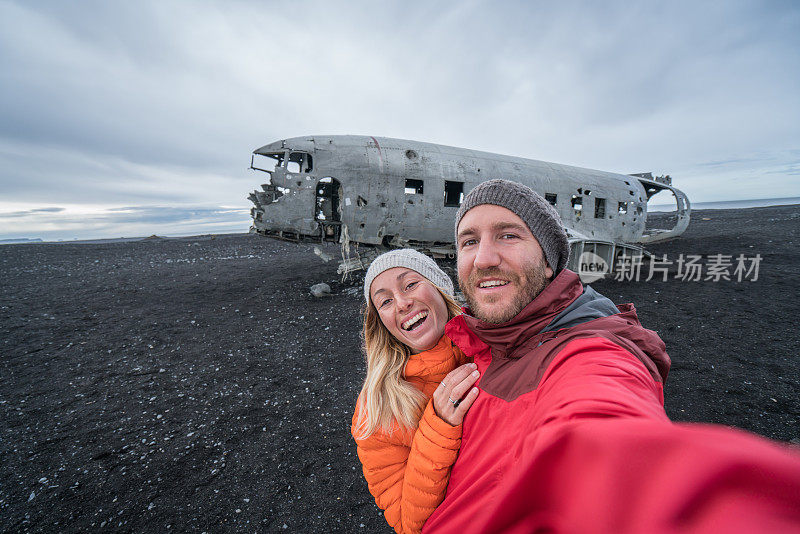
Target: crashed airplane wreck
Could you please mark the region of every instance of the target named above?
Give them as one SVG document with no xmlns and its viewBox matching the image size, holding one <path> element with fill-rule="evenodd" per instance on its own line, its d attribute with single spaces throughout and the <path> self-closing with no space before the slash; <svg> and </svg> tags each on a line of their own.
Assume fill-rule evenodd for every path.
<svg viewBox="0 0 800 534">
<path fill-rule="evenodd" d="M 250 169 L 267 173 L 266 183 L 249 195 L 254 230 L 260 234 L 293 240 L 311 239 L 341 243 L 343 259 L 339 273 L 365 268 L 384 248 L 412 246 L 436 257 L 455 257 L 453 221 L 464 196 L 479 183 L 494 178 L 510 179 L 530 186 L 556 208 L 568 233 L 571 251 L 569 268 L 579 273 L 581 256 L 588 251 L 602 258 L 611 272 L 621 254 L 642 258 L 642 245 L 681 236 L 689 224 L 691 207 L 687 195 L 672 186 L 670 176 L 654 177 L 649 173 L 626 175 L 422 142 L 378 137 L 348 135 L 300 137 L 281 140 L 260 147 L 252 153 Z M 672 228 L 656 229 L 646 227 L 648 201 L 664 190 L 672 194 L 676 207 Z"/>
</svg>

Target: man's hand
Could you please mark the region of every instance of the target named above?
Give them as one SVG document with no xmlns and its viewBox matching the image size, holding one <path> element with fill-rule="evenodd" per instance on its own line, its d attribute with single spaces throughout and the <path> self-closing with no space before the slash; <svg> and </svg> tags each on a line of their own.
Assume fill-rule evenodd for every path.
<svg viewBox="0 0 800 534">
<path fill-rule="evenodd" d="M 433 393 L 434 407 L 437 416 L 452 426 L 456 426 L 461 424 L 466 413 L 478 395 L 478 388 L 470 389 L 480 376 L 475 363 L 467 363 L 450 372 L 439 385 Z"/>
</svg>

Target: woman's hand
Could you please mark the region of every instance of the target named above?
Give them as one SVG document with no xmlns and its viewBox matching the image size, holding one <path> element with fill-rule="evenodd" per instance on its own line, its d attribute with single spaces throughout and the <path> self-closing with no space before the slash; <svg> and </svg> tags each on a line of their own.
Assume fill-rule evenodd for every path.
<svg viewBox="0 0 800 534">
<path fill-rule="evenodd" d="M 452 426 L 456 426 L 461 424 L 466 413 L 478 395 L 478 388 L 470 389 L 480 376 L 475 363 L 467 363 L 450 372 L 439 385 L 433 393 L 434 408 L 437 416 Z"/>
</svg>

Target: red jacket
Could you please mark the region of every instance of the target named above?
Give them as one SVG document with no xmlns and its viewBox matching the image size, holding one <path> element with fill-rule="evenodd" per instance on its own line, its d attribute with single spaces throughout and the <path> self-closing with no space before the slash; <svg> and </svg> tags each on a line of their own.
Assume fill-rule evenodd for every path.
<svg viewBox="0 0 800 534">
<path fill-rule="evenodd" d="M 450 321 L 445 332 L 479 366 L 481 393 L 464 419 L 461 451 L 453 467 L 445 499 L 425 525 L 423 532 L 588 532 L 783 531 L 800 530 L 800 458 L 798 454 L 751 435 L 722 428 L 671 425 L 663 409 L 663 387 L 670 361 L 657 334 L 640 326 L 632 305 L 617 308 L 589 287 L 584 291 L 576 274 L 564 269 L 518 316 L 503 325 L 489 325 L 464 315 Z"/>
</svg>

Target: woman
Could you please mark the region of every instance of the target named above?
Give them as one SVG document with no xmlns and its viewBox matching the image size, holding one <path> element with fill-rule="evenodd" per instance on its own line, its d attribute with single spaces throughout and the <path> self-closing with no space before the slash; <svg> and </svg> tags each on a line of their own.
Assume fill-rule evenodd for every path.
<svg viewBox="0 0 800 534">
<path fill-rule="evenodd" d="M 478 389 L 472 387 L 478 377 L 475 364 L 466 362 L 464 355 L 444 334 L 445 323 L 461 312 L 453 297 L 453 282 L 430 258 L 412 249 L 389 251 L 375 259 L 366 273 L 364 291 L 366 301 L 363 331 L 367 364 L 367 373 L 356 407 L 351 429 L 369 488 L 390 525 L 398 532 L 419 532 L 427 519 L 444 498 L 451 468 L 460 447 L 461 425 L 465 414 L 478 395 Z"/>
</svg>

